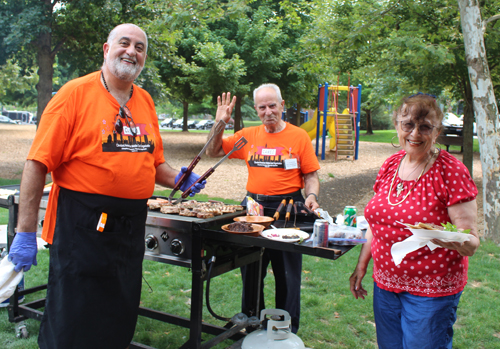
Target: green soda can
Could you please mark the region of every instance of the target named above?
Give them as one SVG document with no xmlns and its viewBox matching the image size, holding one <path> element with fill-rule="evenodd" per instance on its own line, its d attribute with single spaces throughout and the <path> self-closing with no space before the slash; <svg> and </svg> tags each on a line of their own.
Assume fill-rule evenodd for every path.
<svg viewBox="0 0 500 349">
<path fill-rule="evenodd" d="M 357 227 L 356 216 L 357 211 L 355 206 L 345 206 L 343 213 L 344 220 L 344 224 L 347 226 L 348 226 Z"/>
</svg>

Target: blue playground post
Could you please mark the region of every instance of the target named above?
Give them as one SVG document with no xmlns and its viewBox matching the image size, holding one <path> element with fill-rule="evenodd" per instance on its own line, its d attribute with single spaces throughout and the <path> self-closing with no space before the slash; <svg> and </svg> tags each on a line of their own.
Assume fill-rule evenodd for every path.
<svg viewBox="0 0 500 349">
<path fill-rule="evenodd" d="M 322 145 L 322 151 L 321 160 L 325 160 L 325 155 L 326 131 L 327 123 L 328 103 L 328 95 L 329 91 L 328 88 L 328 84 L 329 83 L 325 82 L 324 101 L 323 115 L 324 115 L 323 120 L 323 124 Z"/>
<path fill-rule="evenodd" d="M 318 103 L 317 112 L 318 110 L 317 117 L 317 123 L 316 142 L 316 147 L 315 152 L 317 157 L 318 156 L 319 150 L 319 138 L 320 120 L 320 113 L 321 107 L 320 109 L 321 97 L 320 99 L 321 93 L 321 89 L 322 85 L 320 84 L 319 84 L 318 89 Z"/>
<path fill-rule="evenodd" d="M 355 156 L 355 160 L 359 159 L 358 158 L 359 146 L 359 139 L 360 121 L 361 103 L 361 99 L 362 85 L 358 83 L 358 96 L 357 105 L 356 126 L 356 141 Z"/>
</svg>

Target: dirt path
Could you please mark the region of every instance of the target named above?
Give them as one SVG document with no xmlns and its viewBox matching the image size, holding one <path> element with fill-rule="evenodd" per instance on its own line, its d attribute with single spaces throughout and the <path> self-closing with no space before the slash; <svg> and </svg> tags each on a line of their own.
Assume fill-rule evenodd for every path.
<svg viewBox="0 0 500 349">
<path fill-rule="evenodd" d="M 361 142 L 358 161 L 342 158 L 335 161 L 333 152 L 327 152 L 324 160 L 320 161 L 321 168 L 319 173 L 321 184 L 320 203 L 323 209 L 327 210 L 331 215 L 336 215 L 341 212 L 345 205 L 356 205 L 359 213 L 363 211 L 372 194 L 372 188 L 376 174 L 385 159 L 398 150 L 387 144 L 381 143 Z M 14 125 L 0 124 L 0 178 L 15 179 L 20 179 L 24 163 L 36 131 L 35 125 Z M 246 192 L 247 170 L 243 161 L 231 159 L 223 163 L 209 179 L 204 193 L 212 197 L 218 197 L 239 200 L 243 198 Z M 187 166 L 199 152 L 206 141 L 206 134 L 202 133 L 176 132 L 162 132 L 166 161 L 173 167 L 178 169 L 182 166 Z M 478 198 L 478 214 L 480 231 L 483 226 L 482 201 L 482 187 L 481 166 L 478 154 L 475 154 L 473 175 L 480 192 Z M 196 173 L 203 173 L 216 163 L 219 159 L 211 159 L 204 156 L 196 168 Z M 458 159 L 462 158 L 461 154 L 454 154 Z"/>
</svg>

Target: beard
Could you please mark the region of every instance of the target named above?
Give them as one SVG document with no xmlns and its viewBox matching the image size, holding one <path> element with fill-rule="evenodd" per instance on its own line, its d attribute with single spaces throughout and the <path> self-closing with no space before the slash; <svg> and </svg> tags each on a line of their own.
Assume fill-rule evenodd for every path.
<svg viewBox="0 0 500 349">
<path fill-rule="evenodd" d="M 143 68 L 137 61 L 137 60 L 127 55 L 122 56 L 124 57 L 117 57 L 114 59 L 106 59 L 106 64 L 110 72 L 118 78 L 122 80 L 129 81 L 134 81 L 138 76 L 141 72 Z M 135 63 L 134 65 L 122 64 L 121 62 L 121 58 L 125 58 L 134 61 Z"/>
</svg>

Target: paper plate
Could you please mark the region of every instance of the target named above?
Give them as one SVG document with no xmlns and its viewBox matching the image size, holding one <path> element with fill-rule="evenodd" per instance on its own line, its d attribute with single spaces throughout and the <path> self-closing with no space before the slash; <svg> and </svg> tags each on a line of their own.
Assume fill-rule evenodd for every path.
<svg viewBox="0 0 500 349">
<path fill-rule="evenodd" d="M 426 238 L 437 239 L 442 240 L 448 242 L 460 242 L 469 241 L 470 238 L 470 234 L 468 234 L 457 232 L 452 232 L 436 230 L 419 229 L 415 229 L 409 228 L 410 231 L 416 236 L 422 238 Z"/>
<path fill-rule="evenodd" d="M 295 229 L 284 228 L 280 229 L 271 229 L 263 231 L 259 234 L 264 237 L 272 240 L 286 242 L 296 242 L 302 239 L 304 240 L 309 238 L 309 234 L 303 231 Z"/>
</svg>

